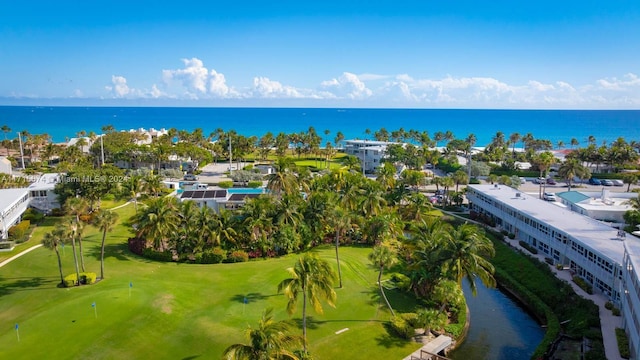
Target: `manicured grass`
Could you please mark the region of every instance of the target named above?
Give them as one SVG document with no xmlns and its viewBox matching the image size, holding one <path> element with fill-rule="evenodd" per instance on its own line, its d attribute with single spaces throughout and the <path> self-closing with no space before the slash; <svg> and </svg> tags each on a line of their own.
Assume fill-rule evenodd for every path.
<svg viewBox="0 0 640 360">
<path fill-rule="evenodd" d="M 0 333 L 0 348 L 4 358 L 37 359 L 91 358 L 95 359 L 134 358 L 171 359 L 192 358 L 219 358 L 228 345 L 244 341 L 244 331 L 248 325 L 255 325 L 263 309 L 273 306 L 277 320 L 289 318 L 285 311 L 286 301 L 284 295 L 275 293 L 277 283 L 287 277 L 286 268 L 292 266 L 298 255 L 238 264 L 198 265 L 153 262 L 130 254 L 126 248 L 127 228 L 119 226 L 108 238 L 104 280 L 94 285 L 67 289 L 56 288 L 59 276 L 54 252 L 43 248 L 35 250 L 0 269 L 0 323 L 5 327 Z M 418 348 L 418 344 L 397 340 L 387 334 L 383 322 L 389 319 L 389 313 L 380 302 L 375 282 L 377 273 L 368 264 L 367 256 L 370 248 L 341 248 L 341 258 L 344 288 L 337 289 L 338 299 L 336 309 L 325 306 L 324 314 L 312 313 L 309 334 L 310 350 L 316 359 L 355 358 L 378 359 L 400 359 Z M 89 226 L 85 242 L 85 259 L 87 270 L 99 273 L 99 246 L 102 235 Z M 412 309 L 413 301 L 408 295 L 391 292 L 390 296 L 404 312 Z M 63 260 L 65 275 L 73 271 L 71 247 L 67 244 Z M 335 264 L 333 248 L 317 249 L 320 256 Z M 134 212 L 132 204 L 118 210 L 121 219 L 126 219 Z M 20 339 L 19 343 L 13 326 L 19 323 Z M 301 303 L 293 319 L 300 320 Z M 338 336 L 335 332 L 345 328 L 350 328 Z M 91 304 L 96 302 L 97 319 Z M 129 297 L 129 282 L 133 285 Z M 245 296 L 249 302 L 243 305 Z"/>
</svg>

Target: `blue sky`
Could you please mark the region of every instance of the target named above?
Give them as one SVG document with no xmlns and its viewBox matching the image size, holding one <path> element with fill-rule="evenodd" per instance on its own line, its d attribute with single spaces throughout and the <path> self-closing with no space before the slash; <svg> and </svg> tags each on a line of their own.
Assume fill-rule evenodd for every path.
<svg viewBox="0 0 640 360">
<path fill-rule="evenodd" d="M 339 1 L 307 2 L 302 1 L 186 2 L 115 1 L 49 1 L 3 2 L 0 7 L 0 105 L 27 104 L 58 105 L 235 106 L 470 108 L 638 109 L 640 105 L 640 1 L 429 1 Z"/>
</svg>

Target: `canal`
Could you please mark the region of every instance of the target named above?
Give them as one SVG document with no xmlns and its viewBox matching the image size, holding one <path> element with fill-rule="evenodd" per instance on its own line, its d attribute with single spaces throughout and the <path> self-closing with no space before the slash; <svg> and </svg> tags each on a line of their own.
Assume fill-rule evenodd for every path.
<svg viewBox="0 0 640 360">
<path fill-rule="evenodd" d="M 462 345 L 448 355 L 451 359 L 458 360 L 474 359 L 499 360 L 506 360 L 529 359 L 544 336 L 544 329 L 514 300 L 499 290 L 486 288 L 478 280 L 477 287 L 477 296 L 473 297 L 466 281 L 463 287 L 470 313 L 470 327 L 466 339 Z"/>
</svg>

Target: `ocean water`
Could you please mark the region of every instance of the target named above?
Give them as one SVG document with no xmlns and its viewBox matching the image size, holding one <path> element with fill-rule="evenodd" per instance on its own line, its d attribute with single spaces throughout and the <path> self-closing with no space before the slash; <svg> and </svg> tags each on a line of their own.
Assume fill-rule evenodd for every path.
<svg viewBox="0 0 640 360">
<path fill-rule="evenodd" d="M 622 136 L 628 141 L 640 141 L 640 110 L 487 110 L 411 109 L 339 109 L 317 108 L 175 108 L 153 107 L 68 107 L 0 106 L 0 125 L 8 125 L 13 131 L 7 137 L 15 139 L 17 131 L 27 130 L 33 134 L 47 133 L 57 142 L 61 142 L 82 130 L 100 133 L 103 126 L 110 124 L 118 130 L 145 128 L 177 128 L 191 131 L 200 127 L 206 135 L 218 128 L 235 131 L 246 136 L 283 132 L 288 133 L 306 131 L 311 125 L 323 139 L 323 145 L 328 141 L 333 142 L 336 132 L 341 131 L 347 138 L 371 139 L 373 135 L 367 135 L 366 130 L 376 131 L 383 127 L 390 131 L 400 129 L 426 131 L 432 136 L 437 131 L 452 131 L 456 138 L 464 138 L 472 132 L 477 138 L 476 146 L 483 146 L 489 143 L 496 132 L 501 131 L 508 137 L 511 133 L 517 132 L 523 135 L 531 132 L 535 137 L 551 140 L 554 144 L 562 140 L 568 148 L 572 137 L 585 145 L 589 136 L 594 136 L 598 144 L 612 141 Z M 324 130 L 330 130 L 329 136 L 325 136 Z"/>
</svg>

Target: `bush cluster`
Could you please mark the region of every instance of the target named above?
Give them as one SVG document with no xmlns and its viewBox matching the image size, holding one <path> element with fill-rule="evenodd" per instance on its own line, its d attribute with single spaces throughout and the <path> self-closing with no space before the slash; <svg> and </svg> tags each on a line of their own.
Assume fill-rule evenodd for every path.
<svg viewBox="0 0 640 360">
<path fill-rule="evenodd" d="M 402 316 L 407 314 L 402 314 L 394 318 L 390 322 L 390 326 L 394 333 L 397 334 L 400 338 L 408 340 L 412 338 L 414 334 L 414 329 L 409 322 Z"/>
<path fill-rule="evenodd" d="M 519 241 L 519 245 L 524 248 L 528 251 L 533 254 L 537 254 L 538 252 L 538 250 L 527 243 L 523 241 Z"/>
<path fill-rule="evenodd" d="M 166 262 L 173 261 L 173 255 L 171 251 L 164 251 L 162 252 L 156 251 L 150 248 L 145 248 L 142 252 L 142 256 L 149 259 L 153 260 Z"/>
<path fill-rule="evenodd" d="M 211 249 L 207 249 L 202 252 L 195 255 L 194 262 L 201 264 L 215 264 L 224 262 L 227 258 L 227 254 L 226 251 L 218 247 Z"/>
<path fill-rule="evenodd" d="M 248 253 L 242 250 L 235 250 L 230 253 L 227 258 L 228 262 L 235 263 L 242 262 L 246 262 L 250 259 Z"/>
<path fill-rule="evenodd" d="M 24 220 L 10 228 L 8 232 L 9 238 L 13 240 L 18 243 L 24 242 L 26 240 L 25 238 L 29 230 L 31 224 L 30 220 Z"/>
<path fill-rule="evenodd" d="M 23 213 L 22 218 L 23 220 L 27 220 L 31 222 L 32 223 L 38 223 L 44 218 L 44 214 L 41 213 L 37 211 L 32 208 L 29 208 Z"/>
</svg>

